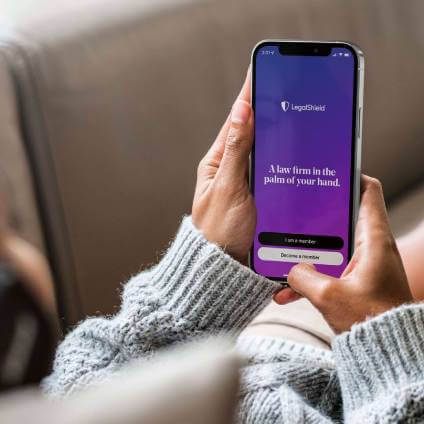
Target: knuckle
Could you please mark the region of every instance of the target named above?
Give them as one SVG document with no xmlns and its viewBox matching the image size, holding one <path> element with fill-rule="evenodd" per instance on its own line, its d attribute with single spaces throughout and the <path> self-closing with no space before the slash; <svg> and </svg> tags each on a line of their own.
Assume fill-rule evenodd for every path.
<svg viewBox="0 0 424 424">
<path fill-rule="evenodd" d="M 291 269 L 287 277 L 287 281 L 289 285 L 296 285 L 296 284 L 298 280 L 301 275 L 304 264 L 300 263 L 295 265 L 291 268 Z"/>
<path fill-rule="evenodd" d="M 331 302 L 332 298 L 334 295 L 334 287 L 331 280 L 329 279 L 321 282 L 317 287 L 315 295 L 315 301 L 317 305 L 323 305 L 328 303 Z"/>
<path fill-rule="evenodd" d="M 298 263 L 292 267 L 290 271 L 289 276 L 290 276 L 291 274 L 292 278 L 296 278 L 299 275 L 301 275 L 302 271 L 309 266 L 304 263 Z"/>
<path fill-rule="evenodd" d="M 238 130 L 231 130 L 228 135 L 226 141 L 226 149 L 231 152 L 236 153 L 239 151 L 244 150 L 245 147 L 248 146 L 248 139 L 247 135 L 243 132 Z"/>
<path fill-rule="evenodd" d="M 369 183 L 372 188 L 378 191 L 382 191 L 382 185 L 381 181 L 376 178 L 372 177 L 369 178 Z"/>
<path fill-rule="evenodd" d="M 237 150 L 239 149 L 241 144 L 242 144 L 242 140 L 238 133 L 232 133 L 227 136 L 226 145 L 229 150 Z"/>
<path fill-rule="evenodd" d="M 383 252 L 397 252 L 398 250 L 396 242 L 392 234 L 390 232 L 389 234 L 385 233 L 382 237 L 382 248 Z"/>
</svg>

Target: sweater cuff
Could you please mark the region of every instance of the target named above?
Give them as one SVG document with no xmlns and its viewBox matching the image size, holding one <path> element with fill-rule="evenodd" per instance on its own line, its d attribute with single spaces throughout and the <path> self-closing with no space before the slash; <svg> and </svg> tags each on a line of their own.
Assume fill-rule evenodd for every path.
<svg viewBox="0 0 424 424">
<path fill-rule="evenodd" d="M 244 328 L 269 301 L 273 293 L 282 286 L 255 273 L 232 258 L 217 246 L 207 241 L 201 232 L 195 228 L 190 217 L 185 217 L 174 241 L 165 255 L 157 266 L 151 271 L 150 280 L 153 286 L 159 290 L 159 294 L 165 301 L 168 309 L 180 317 L 194 322 L 197 328 L 214 332 L 227 331 L 236 332 Z"/>
<path fill-rule="evenodd" d="M 341 384 L 345 411 L 348 413 L 378 399 L 378 397 L 399 390 L 403 386 L 409 385 L 422 380 L 424 372 L 424 305 L 416 304 L 414 305 L 405 305 L 387 312 L 363 323 L 353 326 L 351 331 L 344 333 L 337 337 L 333 343 L 333 350 Z"/>
</svg>

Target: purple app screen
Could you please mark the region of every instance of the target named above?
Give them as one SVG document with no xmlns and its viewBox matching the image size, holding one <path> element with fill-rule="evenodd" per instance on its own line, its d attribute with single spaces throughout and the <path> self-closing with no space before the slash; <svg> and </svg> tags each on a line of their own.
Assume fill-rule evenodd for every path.
<svg viewBox="0 0 424 424">
<path fill-rule="evenodd" d="M 346 266 L 349 259 L 351 208 L 351 182 L 353 130 L 355 59 L 351 50 L 344 47 L 332 48 L 328 56 L 302 56 L 280 54 L 278 46 L 264 45 L 256 51 L 254 92 L 255 120 L 255 143 L 253 155 L 254 176 L 253 189 L 257 211 L 257 224 L 252 254 L 252 265 L 256 272 L 267 277 L 285 278 L 294 264 L 301 262 L 313 263 L 319 271 L 334 276 L 340 276 Z"/>
</svg>

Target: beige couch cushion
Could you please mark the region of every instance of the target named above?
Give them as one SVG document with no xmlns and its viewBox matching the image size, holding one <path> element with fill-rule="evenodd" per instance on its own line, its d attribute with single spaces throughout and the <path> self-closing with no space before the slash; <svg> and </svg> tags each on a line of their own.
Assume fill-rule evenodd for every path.
<svg viewBox="0 0 424 424">
<path fill-rule="evenodd" d="M 397 237 L 403 236 L 416 227 L 422 222 L 424 221 L 424 184 L 420 184 L 405 193 L 392 204 L 389 210 L 389 217 L 391 226 L 394 234 Z"/>
<path fill-rule="evenodd" d="M 238 388 L 238 374 L 241 361 L 234 353 L 229 353 L 224 344 L 216 342 L 209 342 L 205 344 L 172 350 L 152 362 L 141 364 L 134 364 L 107 383 L 78 394 L 64 401 L 51 402 L 41 398 L 38 392 L 25 392 L 17 393 L 0 398 L 0 423 L 17 424 L 30 422 L 34 424 L 176 424 L 230 424 L 235 410 Z"/>
<path fill-rule="evenodd" d="M 0 55 L 0 202 L 7 202 L 10 215 L 10 224 L 28 241 L 44 251 L 44 242 L 41 229 L 31 173 L 23 143 L 23 139 L 19 121 L 19 114 L 17 100 L 14 90 L 14 84 L 12 76 L 9 72 L 5 59 Z"/>
</svg>

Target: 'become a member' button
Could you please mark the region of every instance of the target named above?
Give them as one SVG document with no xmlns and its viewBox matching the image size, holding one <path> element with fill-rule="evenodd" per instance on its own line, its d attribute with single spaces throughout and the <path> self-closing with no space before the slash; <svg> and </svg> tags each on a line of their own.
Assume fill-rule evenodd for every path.
<svg viewBox="0 0 424 424">
<path fill-rule="evenodd" d="M 258 249 L 258 256 L 261 260 L 268 261 L 290 262 L 295 263 L 305 263 L 329 265 L 341 265 L 343 261 L 343 255 L 339 252 L 316 251 L 312 250 L 286 249 L 284 248 L 262 247 Z"/>
</svg>

